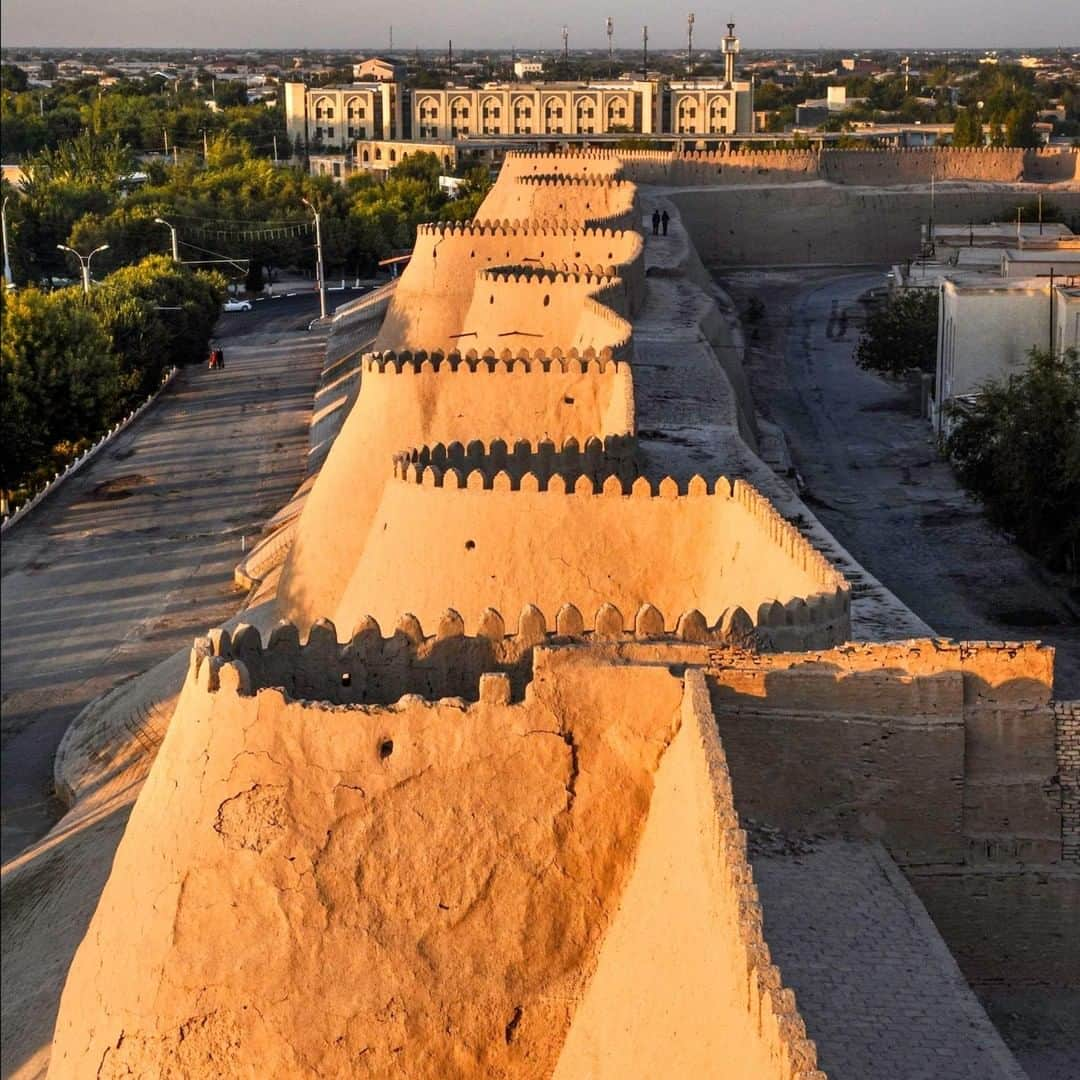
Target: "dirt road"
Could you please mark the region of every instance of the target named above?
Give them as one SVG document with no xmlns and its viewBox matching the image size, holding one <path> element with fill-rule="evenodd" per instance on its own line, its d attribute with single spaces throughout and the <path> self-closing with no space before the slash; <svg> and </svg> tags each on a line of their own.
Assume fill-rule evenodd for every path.
<svg viewBox="0 0 1080 1080">
<path fill-rule="evenodd" d="M 3 539 L 2 622 L 2 857 L 4 862 L 47 831 L 63 811 L 52 795 L 52 762 L 62 734 L 81 708 L 103 691 L 157 663 L 236 610 L 242 598 L 232 588 L 232 571 L 241 554 L 242 537 L 257 535 L 262 522 L 285 502 L 303 477 L 313 390 L 320 371 L 324 336 L 300 330 L 317 311 L 317 300 L 308 297 L 259 305 L 255 312 L 224 316 L 218 331 L 226 350 L 226 370 L 186 369 L 151 410 Z"/>
<path fill-rule="evenodd" d="M 857 298 L 869 288 L 884 284 L 883 267 L 858 270 L 785 269 L 724 272 L 717 279 L 744 313 L 752 295 L 765 305 L 761 321 L 747 324 L 749 374 L 757 408 L 784 431 L 807 503 L 853 555 L 939 633 L 956 638 L 1002 640 L 1039 638 L 1057 648 L 1056 696 L 1080 697 L 1080 603 L 1071 601 L 1064 588 L 986 519 L 980 505 L 960 488 L 949 466 L 938 456 L 928 422 L 920 418 L 910 390 L 857 368 L 852 357 L 864 311 Z"/>
</svg>

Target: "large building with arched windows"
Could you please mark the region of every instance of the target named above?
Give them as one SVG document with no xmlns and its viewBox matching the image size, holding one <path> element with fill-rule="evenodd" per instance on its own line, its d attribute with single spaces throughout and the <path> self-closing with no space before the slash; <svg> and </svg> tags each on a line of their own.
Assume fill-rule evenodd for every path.
<svg viewBox="0 0 1080 1080">
<path fill-rule="evenodd" d="M 626 134 L 686 136 L 709 138 L 750 134 L 753 127 L 753 94 L 751 82 L 711 78 L 680 81 L 649 79 L 564 83 L 490 83 L 478 88 L 463 86 L 411 90 L 397 82 L 376 82 L 309 88 L 299 82 L 285 84 L 286 121 L 291 144 L 300 144 L 310 153 L 350 153 L 359 164 L 364 141 L 403 141 L 440 144 L 496 138 L 560 137 L 568 142 L 586 140 L 591 136 Z"/>
</svg>

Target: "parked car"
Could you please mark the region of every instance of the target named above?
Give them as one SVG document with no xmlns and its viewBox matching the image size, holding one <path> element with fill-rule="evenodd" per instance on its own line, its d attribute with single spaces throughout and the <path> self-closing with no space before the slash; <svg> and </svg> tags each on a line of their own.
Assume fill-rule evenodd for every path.
<svg viewBox="0 0 1080 1080">
<path fill-rule="evenodd" d="M 233 299 L 229 299 L 224 303 L 223 310 L 226 312 L 252 311 L 252 304 L 249 300 Z"/>
</svg>

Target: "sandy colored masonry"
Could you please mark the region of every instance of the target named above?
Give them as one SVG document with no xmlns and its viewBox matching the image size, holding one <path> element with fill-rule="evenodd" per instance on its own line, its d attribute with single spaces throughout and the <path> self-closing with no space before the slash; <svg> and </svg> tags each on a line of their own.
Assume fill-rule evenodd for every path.
<svg viewBox="0 0 1080 1080">
<path fill-rule="evenodd" d="M 703 374 L 697 361 L 719 319 L 673 196 L 670 240 L 641 237 L 642 180 L 688 176 L 684 220 L 717 247 L 743 229 L 706 173 L 735 163 L 710 157 L 589 154 L 511 157 L 474 224 L 422 226 L 411 262 L 390 296 L 373 350 L 358 360 L 359 389 L 322 466 L 289 513 L 284 566 L 261 585 L 260 624 L 219 628 L 194 643 L 179 699 L 64 987 L 49 1069 L 52 1077 L 119 1076 L 702 1077 L 822 1080 L 824 1056 L 842 1063 L 836 1032 L 894 1047 L 888 1075 L 914 1075 L 941 1061 L 933 1017 L 889 1010 L 890 995 L 910 993 L 901 970 L 857 969 L 861 1000 L 852 1022 L 810 1024 L 769 945 L 770 917 L 755 884 L 747 832 L 761 829 L 797 850 L 806 832 L 845 838 L 850 865 L 884 865 L 892 890 L 907 888 L 890 854 L 955 941 L 964 974 L 984 979 L 1003 896 L 1027 922 L 1033 958 L 1080 909 L 1067 875 L 1075 853 L 1075 710 L 1050 701 L 1053 651 L 1028 642 L 851 641 L 853 591 L 809 517 L 754 456 L 755 421 L 735 350 Z M 1020 1071 L 959 976 L 949 965 L 922 972 L 919 988 L 972 1022 L 949 1036 L 948 1063 L 977 1061 L 983 1076 L 1014 1080 Z M 1075 163 L 1045 156 L 945 158 L 942 169 L 1056 173 Z M 665 343 L 656 308 L 669 302 L 690 312 L 699 337 Z M 1080 985 L 1080 955 L 1059 943 L 1053 977 Z M 945 950 L 909 888 L 903 899 L 935 957 Z M 821 172 L 837 167 L 817 155 L 781 159 L 774 168 Z M 765 222 L 779 196 L 735 189 Z M 877 157 L 843 159 L 846 177 L 886 170 Z M 710 418 L 697 429 L 672 422 L 689 401 Z M 845 1008 L 815 993 L 833 1021 Z M 1054 888 L 1034 893 L 1032 869 Z"/>
</svg>

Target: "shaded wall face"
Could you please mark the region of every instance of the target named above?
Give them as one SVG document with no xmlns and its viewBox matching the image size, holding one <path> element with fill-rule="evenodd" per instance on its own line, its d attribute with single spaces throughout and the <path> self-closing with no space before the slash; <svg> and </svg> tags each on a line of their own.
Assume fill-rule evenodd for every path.
<svg viewBox="0 0 1080 1080">
<path fill-rule="evenodd" d="M 734 664 L 710 670 L 712 700 L 731 765 L 740 813 L 784 828 L 880 838 L 901 862 L 978 865 L 990 862 L 1056 864 L 1062 857 L 1061 797 L 1056 789 L 1055 718 L 1049 703 L 1052 651 L 1033 645 L 963 645 L 917 642 L 883 646 L 858 646 L 800 657 L 762 657 L 753 665 Z"/>
<path fill-rule="evenodd" d="M 930 192 L 862 192 L 833 187 L 748 189 L 732 188 L 675 192 L 672 197 L 703 261 L 709 265 L 765 265 L 893 263 L 914 257 L 920 249 L 922 229 L 930 215 Z M 935 219 L 940 222 L 986 221 L 1015 213 L 1015 195 L 1010 193 L 940 191 L 936 193 Z M 1054 198 L 1066 212 L 1080 212 L 1080 192 L 1054 192 Z"/>
</svg>

